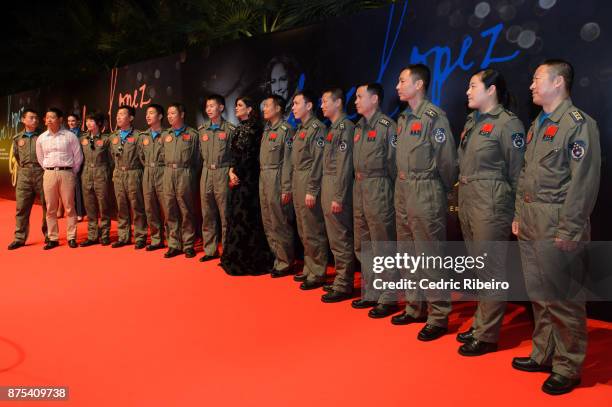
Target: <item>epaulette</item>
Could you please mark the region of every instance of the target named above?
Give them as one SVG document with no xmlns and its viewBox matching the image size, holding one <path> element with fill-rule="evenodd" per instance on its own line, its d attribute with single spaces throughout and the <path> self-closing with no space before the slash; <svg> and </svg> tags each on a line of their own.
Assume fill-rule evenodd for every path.
<svg viewBox="0 0 612 407">
<path fill-rule="evenodd" d="M 581 123 L 585 120 L 583 115 L 577 110 L 575 110 L 570 112 L 570 115 L 575 122 L 577 123 Z"/>
<path fill-rule="evenodd" d="M 288 131 L 288 127 L 286 125 L 282 124 L 281 123 L 280 127 L 283 131 L 287 132 Z"/>
<path fill-rule="evenodd" d="M 227 123 L 227 127 L 228 127 L 230 131 L 234 131 L 236 128 L 237 127 L 230 123 Z"/>
<path fill-rule="evenodd" d="M 319 127 L 318 123 L 315 121 L 313 122 L 311 127 L 314 129 L 318 129 Z"/>
<path fill-rule="evenodd" d="M 385 127 L 389 127 L 390 125 L 390 121 L 384 118 L 381 118 L 379 121 L 379 123 L 383 124 Z"/>
<path fill-rule="evenodd" d="M 345 128 L 345 126 L 344 122 L 341 122 L 339 125 L 339 129 L 342 130 L 346 129 Z"/>
<path fill-rule="evenodd" d="M 424 113 L 433 119 L 435 119 L 438 115 L 438 114 L 435 110 L 431 109 L 427 109 Z"/>
</svg>

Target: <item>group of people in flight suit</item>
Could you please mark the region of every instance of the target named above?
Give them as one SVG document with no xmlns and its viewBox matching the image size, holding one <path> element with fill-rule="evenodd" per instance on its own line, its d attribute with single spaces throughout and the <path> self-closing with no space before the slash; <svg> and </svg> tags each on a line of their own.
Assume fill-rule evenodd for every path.
<svg viewBox="0 0 612 407">
<path fill-rule="evenodd" d="M 316 118 L 317 97 L 305 90 L 295 93 L 290 109 L 299 123 L 295 130 L 285 119 L 284 99 L 276 94 L 264 99 L 262 111 L 266 124 L 260 146 L 259 200 L 265 234 L 275 259 L 271 277 L 293 276 L 303 290 L 324 288 L 323 302 L 337 302 L 353 298 L 354 275 L 366 241 L 409 243 L 415 252 L 439 247 L 430 243 L 446 241 L 447 195 L 458 181 L 460 225 L 465 242 L 508 241 L 514 233 L 520 242 L 552 241 L 551 250 L 536 252 L 534 245 L 521 245 L 521 259 L 527 288 L 554 274 L 558 258 L 580 249 L 580 242 L 589 241 L 590 217 L 598 194 L 601 158 L 597 122 L 574 106 L 570 98 L 574 68 L 565 60 L 547 60 L 537 67 L 530 87 L 534 103 L 543 109 L 527 130 L 513 111 L 513 101 L 502 73 L 490 68 L 472 75 L 467 92 L 469 113 L 457 145 L 445 112 L 426 98 L 431 73 L 426 65 L 410 65 L 401 71 L 396 89 L 400 100 L 408 105 L 396 122 L 380 110 L 384 89 L 376 82 L 357 87 L 355 105 L 360 118 L 355 124 L 346 116 L 343 90 L 332 87 L 321 94 L 321 109 L 330 126 Z M 166 108 L 150 104 L 146 110 L 147 131 L 137 132 L 133 127 L 135 112 L 131 106 L 120 106 L 116 118 L 117 130 L 103 135 L 104 115 L 90 114 L 85 119 L 86 130 L 80 138 L 83 154 L 82 191 L 88 219 L 88 236 L 79 246 L 110 245 L 110 189 L 113 185 L 117 208 L 118 240 L 111 245 L 115 248 L 130 244 L 132 223 L 136 249 L 151 251 L 163 248 L 165 233 L 169 249 L 163 257 L 195 257 L 196 221 L 193 198 L 200 167 L 200 194 L 203 218 L 202 235 L 205 261 L 218 257 L 218 245 L 225 236 L 225 212 L 233 162 L 229 153 L 234 126 L 221 117 L 226 103 L 220 95 L 208 96 L 204 108 L 209 120 L 196 130 L 184 124 L 185 108 L 178 102 Z M 532 301 L 535 323 L 531 356 L 514 358 L 512 367 L 529 372 L 551 372 L 541 389 L 550 394 L 564 394 L 579 384 L 587 340 L 585 301 L 564 300 L 544 301 Z M 351 302 L 354 308 L 369 309 L 370 318 L 391 317 L 392 324 L 424 323 L 417 339 L 432 342 L 447 333 L 451 298 L 408 297 L 401 314 L 397 300 L 381 291 L 376 301 L 362 297 Z M 479 356 L 496 350 L 506 305 L 504 301 L 480 300 L 470 330 L 457 334 L 461 356 Z M 14 137 L 19 169 L 18 185 L 27 184 L 32 193 L 17 193 L 17 224 L 15 242 L 26 242 L 29 210 L 36 194 L 41 195 L 39 174 L 26 170 L 32 162 L 21 142 L 24 131 Z M 301 273 L 295 271 L 294 220 L 304 249 L 304 264 Z M 332 284 L 325 284 L 329 250 L 333 255 L 336 273 Z M 161 128 L 165 115 L 170 127 Z M 147 246 L 147 225 L 151 242 Z"/>
</svg>

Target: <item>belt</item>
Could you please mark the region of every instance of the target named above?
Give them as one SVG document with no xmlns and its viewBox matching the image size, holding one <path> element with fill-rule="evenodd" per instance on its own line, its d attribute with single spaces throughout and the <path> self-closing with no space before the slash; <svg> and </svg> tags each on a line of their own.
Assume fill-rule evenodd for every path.
<svg viewBox="0 0 612 407">
<path fill-rule="evenodd" d="M 387 171 L 385 170 L 373 170 L 368 172 L 356 171 L 355 174 L 355 179 L 359 181 L 360 181 L 366 178 L 373 178 L 386 177 L 387 175 Z"/>
<path fill-rule="evenodd" d="M 148 164 L 147 167 L 153 167 L 151 168 L 158 167 L 162 167 L 166 166 L 162 163 L 161 164 L 152 162 Z"/>
<path fill-rule="evenodd" d="M 477 173 L 469 176 L 461 175 L 459 177 L 459 182 L 462 184 L 467 184 L 470 182 L 478 180 L 494 180 L 505 181 L 506 179 L 501 174 L 495 173 L 489 173 L 483 172 L 485 173 Z"/>
<path fill-rule="evenodd" d="M 436 179 L 437 177 L 436 175 L 430 172 L 409 172 L 399 171 L 398 174 L 398 178 L 402 180 L 412 179 L 417 180 L 425 180 Z"/>
<path fill-rule="evenodd" d="M 268 164 L 266 165 L 261 165 L 260 168 L 262 170 L 277 169 L 281 167 L 281 164 Z"/>
<path fill-rule="evenodd" d="M 110 167 L 110 164 L 105 163 L 103 164 L 99 164 L 91 163 L 86 166 L 90 168 L 103 167 Z"/>
<path fill-rule="evenodd" d="M 173 169 L 184 168 L 190 168 L 190 166 L 188 165 L 182 164 L 178 164 L 175 163 L 171 164 L 167 164 L 166 166 Z"/>
<path fill-rule="evenodd" d="M 337 171 L 324 171 L 323 174 L 325 176 L 335 176 L 337 175 Z"/>
<path fill-rule="evenodd" d="M 229 167 L 230 165 L 226 163 L 222 163 L 224 164 L 214 164 L 206 165 L 207 168 L 213 170 L 214 170 L 225 167 Z"/>
<path fill-rule="evenodd" d="M 139 170 L 143 168 L 137 167 L 121 166 L 116 168 L 122 171 Z"/>
<path fill-rule="evenodd" d="M 523 195 L 523 199 L 525 201 L 523 202 L 530 203 L 534 201 L 532 195 L 528 193 L 524 193 Z"/>
<path fill-rule="evenodd" d="M 72 170 L 72 167 L 46 167 L 45 170 L 56 171 Z"/>
</svg>

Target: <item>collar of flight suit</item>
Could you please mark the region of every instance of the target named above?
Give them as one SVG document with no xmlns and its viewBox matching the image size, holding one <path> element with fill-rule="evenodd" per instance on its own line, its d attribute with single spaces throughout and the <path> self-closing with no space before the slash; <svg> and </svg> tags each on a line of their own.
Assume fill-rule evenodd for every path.
<svg viewBox="0 0 612 407">
<path fill-rule="evenodd" d="M 314 119 L 316 119 L 315 115 L 312 112 L 309 118 L 306 122 L 301 122 L 300 127 L 303 129 L 307 129 L 310 124 L 311 124 Z"/>
<path fill-rule="evenodd" d="M 218 127 L 218 130 L 224 130 L 223 129 L 226 121 L 222 116 L 219 121 Z M 217 130 L 217 129 L 212 129 L 213 124 L 212 120 L 209 119 L 205 127 L 206 130 L 213 130 L 211 131 Z"/>
<path fill-rule="evenodd" d="M 278 120 L 276 124 L 272 125 L 271 122 L 268 121 L 267 125 L 266 126 L 266 130 L 277 130 L 283 123 L 283 122 L 282 118 Z"/>
<path fill-rule="evenodd" d="M 418 119 L 419 119 L 423 116 L 424 112 L 428 109 L 431 103 L 428 98 L 424 98 L 419 105 L 416 110 L 409 110 L 406 114 L 411 115 Z"/>
<path fill-rule="evenodd" d="M 554 111 L 549 115 L 547 119 L 557 123 L 561 120 L 562 116 L 571 108 L 573 104 L 571 98 L 568 97 L 560 103 Z"/>
<path fill-rule="evenodd" d="M 382 113 L 380 109 L 378 108 L 369 120 L 363 116 L 364 124 L 368 126 L 368 128 L 373 129 L 378 121 Z"/>
<path fill-rule="evenodd" d="M 330 128 L 336 130 L 344 120 L 345 119 L 347 115 L 343 112 L 335 122 L 331 123 Z"/>
</svg>

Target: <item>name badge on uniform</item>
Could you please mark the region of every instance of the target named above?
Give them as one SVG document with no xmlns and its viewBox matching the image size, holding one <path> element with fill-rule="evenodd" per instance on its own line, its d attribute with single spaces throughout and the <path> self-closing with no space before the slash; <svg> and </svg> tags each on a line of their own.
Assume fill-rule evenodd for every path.
<svg viewBox="0 0 612 407">
<path fill-rule="evenodd" d="M 88 140 L 86 139 L 82 139 L 81 141 L 81 145 L 85 146 L 88 145 Z"/>
<path fill-rule="evenodd" d="M 490 136 L 494 128 L 495 127 L 493 123 L 485 123 L 481 128 L 479 134 L 486 137 Z"/>
<path fill-rule="evenodd" d="M 191 138 L 190 134 L 185 133 L 183 134 L 182 135 L 182 140 L 185 141 L 190 141 L 191 139 Z"/>
<path fill-rule="evenodd" d="M 327 142 L 331 143 L 333 139 L 333 133 L 331 132 L 329 132 L 326 139 Z"/>
<path fill-rule="evenodd" d="M 169 143 L 170 142 L 172 142 L 172 138 L 173 139 L 171 135 L 167 135 L 169 136 L 166 136 L 165 141 Z"/>
<path fill-rule="evenodd" d="M 23 147 L 25 145 L 25 141 L 24 139 L 20 139 L 18 143 L 18 146 Z"/>
<path fill-rule="evenodd" d="M 225 140 L 226 138 L 226 134 L 225 132 L 221 132 L 218 134 L 218 138 L 221 140 Z"/>
<path fill-rule="evenodd" d="M 134 137 L 128 137 L 127 140 L 128 143 L 134 143 L 135 140 Z"/>
<path fill-rule="evenodd" d="M 299 138 L 303 140 L 305 139 L 306 133 L 303 131 L 299 133 Z"/>
<path fill-rule="evenodd" d="M 149 140 L 148 138 L 144 138 L 143 143 L 144 147 L 145 146 L 149 145 Z"/>
<path fill-rule="evenodd" d="M 275 141 L 277 138 L 277 133 L 270 133 L 269 136 L 269 141 Z"/>
<path fill-rule="evenodd" d="M 552 141 L 558 130 L 558 126 L 554 125 L 549 125 L 551 126 L 548 126 L 544 133 L 543 140 L 546 141 Z"/>
<path fill-rule="evenodd" d="M 361 134 L 362 133 L 358 131 L 358 132 L 355 133 L 354 138 L 354 143 L 358 142 L 360 138 Z"/>
<path fill-rule="evenodd" d="M 118 137 L 114 137 L 112 141 L 112 144 L 116 145 L 119 144 L 119 139 Z"/>
<path fill-rule="evenodd" d="M 104 143 L 104 141 L 102 140 L 97 140 L 95 144 L 97 145 L 95 146 L 102 147 Z"/>
<path fill-rule="evenodd" d="M 422 124 L 420 121 L 416 121 L 411 124 L 410 133 L 411 135 L 418 136 L 421 134 L 422 130 Z"/>
<path fill-rule="evenodd" d="M 370 130 L 369 132 L 368 130 L 367 138 L 369 142 L 372 141 L 374 141 L 376 138 L 377 134 L 376 130 Z"/>
<path fill-rule="evenodd" d="M 210 139 L 209 138 L 208 134 L 203 134 L 202 137 L 202 141 L 206 142 Z"/>
</svg>

